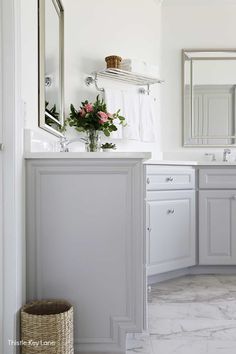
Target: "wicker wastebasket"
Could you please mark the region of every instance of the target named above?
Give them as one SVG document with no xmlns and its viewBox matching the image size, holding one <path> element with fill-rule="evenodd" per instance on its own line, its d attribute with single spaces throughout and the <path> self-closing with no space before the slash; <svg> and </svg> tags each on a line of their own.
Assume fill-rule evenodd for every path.
<svg viewBox="0 0 236 354">
<path fill-rule="evenodd" d="M 73 345 L 73 307 L 68 302 L 60 300 L 49 300 L 47 301 L 34 301 L 24 306 L 21 310 L 21 337 L 22 345 L 21 353 L 24 354 L 74 354 Z"/>
</svg>

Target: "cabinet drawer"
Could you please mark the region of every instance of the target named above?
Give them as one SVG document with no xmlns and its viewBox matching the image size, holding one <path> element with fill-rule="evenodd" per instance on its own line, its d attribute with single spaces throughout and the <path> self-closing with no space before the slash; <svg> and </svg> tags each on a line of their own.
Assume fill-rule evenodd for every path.
<svg viewBox="0 0 236 354">
<path fill-rule="evenodd" d="M 195 170 L 191 168 L 181 167 L 169 168 L 171 167 L 153 166 L 149 165 L 147 168 L 146 182 L 147 190 L 162 190 L 195 189 Z"/>
<path fill-rule="evenodd" d="M 208 189 L 235 189 L 236 187 L 236 168 L 231 169 L 227 168 L 218 169 L 212 168 L 214 169 L 200 169 L 199 174 L 199 188 Z"/>
</svg>

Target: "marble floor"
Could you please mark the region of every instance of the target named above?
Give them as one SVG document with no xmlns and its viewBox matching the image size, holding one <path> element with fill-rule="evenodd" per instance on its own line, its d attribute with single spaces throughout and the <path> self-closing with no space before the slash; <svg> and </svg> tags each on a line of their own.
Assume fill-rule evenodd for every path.
<svg viewBox="0 0 236 354">
<path fill-rule="evenodd" d="M 127 340 L 127 354 L 133 354 L 137 353 L 144 354 L 236 354 L 236 276 L 228 275 L 204 275 L 196 276 L 187 276 L 153 285 L 151 293 L 149 297 L 148 310 L 149 329 L 148 333 L 130 335 Z"/>
</svg>

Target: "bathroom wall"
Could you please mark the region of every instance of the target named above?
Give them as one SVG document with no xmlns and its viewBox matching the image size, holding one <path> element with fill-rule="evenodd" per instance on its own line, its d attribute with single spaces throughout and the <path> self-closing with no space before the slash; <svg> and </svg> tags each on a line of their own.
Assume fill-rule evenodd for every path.
<svg viewBox="0 0 236 354">
<path fill-rule="evenodd" d="M 117 3 L 106 0 L 95 1 L 91 0 L 62 0 L 65 10 L 65 99 L 67 114 L 70 103 L 77 105 L 86 98 L 93 100 L 98 93 L 92 88 L 87 88 L 83 80 L 94 70 L 105 68 L 104 57 L 111 54 L 118 54 L 124 58 L 128 57 L 142 59 L 152 64 L 159 64 L 160 60 L 161 36 L 161 6 L 158 0 L 121 0 Z M 26 103 L 25 126 L 29 129 L 37 130 L 37 49 L 37 0 L 22 0 L 22 43 L 23 47 L 22 58 L 23 87 L 22 89 L 23 99 Z M 142 150 L 153 151 L 156 157 L 160 156 L 161 143 L 159 138 L 157 143 L 142 143 L 135 141 L 121 141 L 117 142 L 120 149 L 129 150 Z M 155 87 L 154 91 L 159 103 L 159 88 Z M 157 111 L 157 120 L 161 118 L 158 106 Z M 71 130 L 69 134 L 74 135 Z M 105 83 L 101 82 L 101 86 Z"/>
<path fill-rule="evenodd" d="M 25 104 L 25 128 L 32 129 L 37 129 L 38 121 L 38 42 L 37 19 L 37 0 L 21 0 L 21 48 L 22 70 L 21 74 L 22 78 L 22 91 L 21 89 L 22 99 Z"/>
<path fill-rule="evenodd" d="M 162 32 L 163 36 L 162 41 L 162 75 L 166 82 L 163 86 L 162 93 L 162 132 L 163 140 L 162 149 L 166 158 L 197 158 L 201 157 L 208 148 L 198 149 L 182 148 L 182 127 L 181 74 L 181 51 L 183 48 L 188 49 L 209 48 L 213 49 L 220 48 L 236 48 L 235 42 L 236 24 L 235 18 L 236 14 L 236 2 L 232 0 L 164 0 L 162 8 Z M 214 149 L 217 151 L 222 151 L 222 149 Z"/>
</svg>

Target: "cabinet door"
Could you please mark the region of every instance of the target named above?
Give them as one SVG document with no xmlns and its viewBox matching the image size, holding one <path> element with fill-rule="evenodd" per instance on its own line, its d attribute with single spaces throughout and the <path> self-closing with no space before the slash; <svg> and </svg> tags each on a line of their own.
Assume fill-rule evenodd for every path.
<svg viewBox="0 0 236 354">
<path fill-rule="evenodd" d="M 199 196 L 199 263 L 202 265 L 231 265 L 236 264 L 236 191 L 232 190 L 207 190 L 205 191 L 200 191 Z"/>
<path fill-rule="evenodd" d="M 166 192 L 149 192 L 147 195 L 147 225 L 148 275 L 152 275 L 174 270 L 194 265 L 196 264 L 195 247 L 195 191 L 168 191 Z"/>
</svg>

